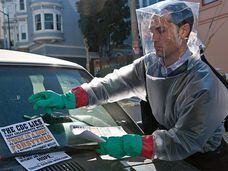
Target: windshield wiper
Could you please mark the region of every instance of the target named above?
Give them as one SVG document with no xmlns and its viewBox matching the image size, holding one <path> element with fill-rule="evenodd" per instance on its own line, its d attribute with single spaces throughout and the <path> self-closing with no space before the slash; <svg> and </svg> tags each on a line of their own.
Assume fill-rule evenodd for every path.
<svg viewBox="0 0 228 171">
<path fill-rule="evenodd" d="M 70 118 L 69 116 L 56 116 L 52 114 L 53 115 L 47 114 L 40 114 L 32 116 L 27 115 L 23 115 L 23 118 L 27 120 L 35 119 L 36 118 L 41 117 L 45 123 L 49 124 L 51 125 L 60 123 L 73 122 Z"/>
<path fill-rule="evenodd" d="M 36 149 L 28 151 L 16 153 L 5 155 L 0 155 L 0 161 L 4 160 L 8 160 L 17 157 L 23 157 L 32 155 L 43 154 L 49 153 L 62 151 L 69 152 L 73 152 L 82 153 L 92 151 L 94 151 L 99 147 L 97 143 L 91 142 L 93 143 L 86 143 L 74 145 L 60 146 L 53 147 L 46 149 Z"/>
<path fill-rule="evenodd" d="M 67 116 L 60 112 L 54 112 L 51 114 L 40 114 L 32 116 L 27 115 L 23 115 L 23 118 L 27 120 L 35 119 L 36 118 L 41 117 L 45 123 L 52 125 L 62 123 L 73 122 L 73 119 L 78 121 L 84 123 L 89 126 L 93 126 L 93 125 L 75 116 L 69 115 L 67 115 Z"/>
</svg>

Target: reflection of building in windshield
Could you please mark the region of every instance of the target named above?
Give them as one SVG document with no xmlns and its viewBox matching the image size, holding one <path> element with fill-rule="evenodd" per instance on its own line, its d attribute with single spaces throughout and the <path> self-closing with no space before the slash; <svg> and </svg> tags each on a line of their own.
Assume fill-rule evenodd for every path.
<svg viewBox="0 0 228 171">
<path fill-rule="evenodd" d="M 4 118 L 4 122 L 0 125 L 2 126 L 8 123 L 12 123 L 13 119 L 16 123 L 16 119 L 15 117 L 16 115 L 20 116 L 22 114 L 28 114 L 32 112 L 30 111 L 33 111 L 31 104 L 29 104 L 28 99 L 31 94 L 33 94 L 33 87 L 30 78 L 26 75 L 25 75 L 20 72 L 17 71 L 21 69 L 15 68 L 7 68 L 1 67 L 0 72 L 1 82 L 0 86 L 1 92 L 0 100 L 1 112 L 1 117 Z M 22 116 L 21 118 L 17 117 L 18 121 L 23 121 Z"/>
</svg>

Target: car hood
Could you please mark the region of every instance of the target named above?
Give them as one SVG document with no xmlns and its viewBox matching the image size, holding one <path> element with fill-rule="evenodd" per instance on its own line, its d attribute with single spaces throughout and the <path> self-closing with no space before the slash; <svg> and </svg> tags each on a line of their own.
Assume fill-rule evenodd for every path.
<svg viewBox="0 0 228 171">
<path fill-rule="evenodd" d="M 175 161 L 171 162 L 156 160 L 153 161 L 139 157 L 126 158 L 119 160 L 117 160 L 108 156 L 103 156 L 101 157 L 94 152 L 88 152 L 90 153 L 72 154 L 72 156 L 69 152 L 69 154 L 72 158 L 72 159 L 55 164 L 41 169 L 41 171 L 59 170 L 63 171 L 67 170 L 82 171 L 92 171 L 90 170 L 97 171 L 117 171 L 115 170 L 122 171 L 130 170 L 141 171 L 153 171 L 160 170 L 158 171 L 167 170 L 183 170 L 196 171 L 198 170 L 187 163 L 183 161 Z M 15 161 L 17 160 L 13 160 L 9 161 L 1 162 L 0 163 L 1 166 L 0 171 L 6 170 L 17 171 L 22 171 L 26 170 Z"/>
<path fill-rule="evenodd" d="M 46 167 L 40 170 L 43 171 L 56 170 L 62 170 L 60 171 L 69 170 L 79 171 L 92 170 L 106 171 L 109 170 L 133 170 L 131 169 L 138 170 L 146 170 L 144 171 L 151 170 L 169 170 L 174 168 L 174 170 L 181 170 L 185 169 L 192 170 L 198 170 L 182 161 L 170 162 L 165 161 L 155 160 L 154 161 L 140 157 L 128 157 L 118 160 L 107 155 L 103 156 L 98 155 L 95 150 L 87 151 L 81 151 L 79 152 L 75 151 L 69 151 L 65 152 L 72 158 L 69 160 L 60 162 Z M 73 134 L 70 128 L 71 123 L 65 123 L 61 124 L 52 125 L 48 126 L 49 129 L 55 137 L 60 146 L 74 145 L 86 143 L 91 142 Z M 19 171 L 23 171 L 25 170 L 14 158 L 7 160 L 0 160 L 0 171 L 6 170 Z M 2 137 L 0 140 L 0 154 L 4 156 L 5 154 L 9 154 L 10 152 Z"/>
<path fill-rule="evenodd" d="M 135 164 L 143 164 L 145 159 L 141 158 L 128 158 L 121 160 L 117 160 L 109 156 L 101 156 L 97 154 L 95 150 L 87 151 L 83 152 L 83 151 L 78 152 L 77 151 L 67 151 L 66 153 L 71 156 L 71 159 L 66 161 L 60 162 L 56 164 L 43 168 L 42 170 L 64 170 L 76 170 L 74 171 L 81 170 L 100 170 L 98 171 L 107 170 L 115 170 L 119 167 L 119 170 L 125 170 Z M 63 124 L 58 124 L 47 126 L 52 133 L 56 139 L 60 146 L 68 146 L 86 143 L 91 142 L 91 141 L 82 138 L 78 136 L 73 134 L 70 128 L 71 123 L 61 123 Z M 14 171 L 15 170 L 19 171 L 22 170 L 26 170 L 12 157 L 11 159 L 0 161 L 0 170 L 10 170 Z M 0 154 L 4 156 L 10 153 L 6 144 L 2 137 L 0 140 Z M 132 161 L 129 163 L 129 159 Z M 145 165 L 149 165 L 146 162 Z"/>
</svg>

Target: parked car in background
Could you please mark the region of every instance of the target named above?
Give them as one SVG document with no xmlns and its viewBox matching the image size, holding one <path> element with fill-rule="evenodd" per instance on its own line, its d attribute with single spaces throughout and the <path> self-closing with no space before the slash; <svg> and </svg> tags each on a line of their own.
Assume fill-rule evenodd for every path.
<svg viewBox="0 0 228 171">
<path fill-rule="evenodd" d="M 59 93 L 65 93 L 74 87 L 90 81 L 92 77 L 84 68 L 77 64 L 62 60 L 28 53 L 4 50 L 0 50 L 0 105 L 1 111 L 0 116 L 0 127 L 4 127 L 12 124 L 24 122 L 35 117 L 42 117 L 47 126 L 56 139 L 60 146 L 71 146 L 91 142 L 73 134 L 70 128 L 72 124 L 80 126 L 103 127 L 114 127 L 121 126 L 126 133 L 143 134 L 141 130 L 137 125 L 125 112 L 118 103 L 114 103 L 98 106 L 94 108 L 83 108 L 68 110 L 58 110 L 54 112 L 52 116 L 45 114 L 43 110 L 34 111 L 31 104 L 27 101 L 30 95 L 45 90 L 52 90 Z M 146 160 L 139 157 L 129 157 L 119 160 L 107 156 L 104 158 L 96 153 L 95 150 L 83 151 L 78 151 L 73 149 L 65 152 L 70 155 L 71 159 L 48 166 L 42 169 L 43 171 L 56 170 L 68 170 L 72 171 L 97 170 L 101 171 L 114 170 L 171 170 L 183 169 L 194 170 L 194 168 L 182 161 L 172 162 Z M 19 171 L 25 170 L 13 157 L 6 160 L 0 159 L 0 171 L 6 170 Z M 0 157 L 8 156 L 11 153 L 6 144 L 2 136 L 0 138 Z"/>
</svg>

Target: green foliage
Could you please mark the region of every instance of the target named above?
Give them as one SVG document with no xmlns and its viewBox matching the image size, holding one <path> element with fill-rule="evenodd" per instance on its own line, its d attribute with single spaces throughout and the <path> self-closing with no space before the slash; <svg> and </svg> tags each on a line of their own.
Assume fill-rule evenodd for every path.
<svg viewBox="0 0 228 171">
<path fill-rule="evenodd" d="M 110 50 L 110 44 L 115 47 L 122 45 L 124 40 L 129 36 L 130 30 L 130 11 L 128 5 L 128 1 L 126 0 L 81 0 L 77 2 L 77 7 L 80 15 L 79 26 L 84 36 L 87 40 L 89 48 L 89 51 L 96 51 L 101 53 L 105 49 Z"/>
</svg>

